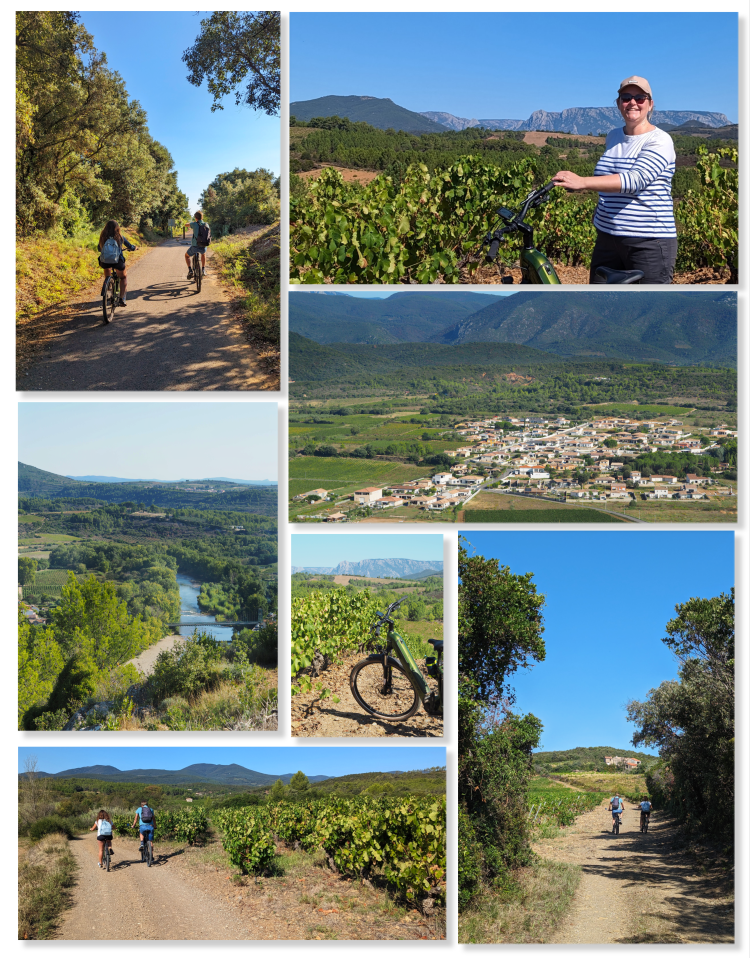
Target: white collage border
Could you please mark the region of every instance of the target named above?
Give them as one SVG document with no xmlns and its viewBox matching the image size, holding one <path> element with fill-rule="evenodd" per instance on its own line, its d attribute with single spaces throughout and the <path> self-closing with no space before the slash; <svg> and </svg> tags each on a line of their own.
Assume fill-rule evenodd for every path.
<svg viewBox="0 0 750 958">
<path fill-rule="evenodd" d="M 15 527 L 17 411 L 18 401 L 103 402 L 149 401 L 180 402 L 278 402 L 279 424 L 279 725 L 279 733 L 234 733 L 232 744 L 272 747 L 330 745 L 352 746 L 352 739 L 291 740 L 289 688 L 291 529 L 287 522 L 287 470 L 288 354 L 283 348 L 281 394 L 208 394 L 186 397 L 170 394 L 127 393 L 82 395 L 75 393 L 16 393 L 12 304 L 9 291 L 6 295 L 2 361 L 5 372 L 0 381 L 0 427 L 4 450 L 2 527 L 5 546 L 2 555 L 4 594 L 15 599 Z M 749 9 L 745 0 L 712 0 L 709 6 L 699 0 L 663 0 L 641 7 L 632 5 L 622 10 L 623 30 L 632 30 L 637 50 L 637 12 L 700 12 L 737 11 L 740 16 L 740 148 L 741 180 L 740 285 L 738 291 L 739 349 L 739 436 L 747 436 L 750 419 L 750 337 L 748 333 L 748 278 L 750 271 L 747 192 L 749 135 Z M 750 686 L 748 575 L 750 568 L 750 533 L 747 504 L 750 500 L 750 460 L 747 443 L 740 442 L 740 511 L 735 538 L 738 627 L 737 796 L 750 794 L 749 718 Z M 444 740 L 428 739 L 423 744 L 447 746 L 449 818 L 449 888 L 447 937 L 445 942 L 356 942 L 356 946 L 379 956 L 387 949 L 417 947 L 451 953 L 479 947 L 457 945 L 456 849 L 457 815 L 454 784 L 456 779 L 455 681 L 445 683 L 448 700 Z M 346 2 L 299 0 L 278 5 L 282 11 L 282 48 L 284 52 L 282 82 L 281 147 L 282 211 L 288 207 L 289 14 L 296 12 L 456 12 L 456 5 L 442 0 L 407 5 L 389 0 L 361 8 Z M 457 670 L 457 536 L 463 529 L 500 531 L 496 525 L 437 526 L 431 523 L 425 534 L 440 531 L 444 534 L 446 675 L 455 677 Z M 13 207 L 13 163 L 14 99 L 11 95 L 15 54 L 10 9 L 2 14 L 4 26 L 0 39 L 7 94 L 2 103 L 4 149 L 0 152 L 7 211 Z M 728 948 L 748 953 L 750 927 L 747 909 L 740 904 L 749 900 L 750 834 L 742 808 L 737 811 L 737 885 L 736 942 L 733 946 L 693 945 L 691 953 L 701 955 Z M 124 743 L 119 733 L 106 733 L 106 747 L 222 745 L 227 732 L 181 733 L 173 744 L 172 733 L 130 733 Z M 84 745 L 67 734 L 15 732 L 1 738 L 8 797 L 16 795 L 16 749 L 22 745 Z M 15 864 L 6 865 L 2 874 L 3 938 L 15 941 L 16 897 Z M 112 941 L 101 945 L 97 942 L 54 943 L 16 942 L 19 949 L 51 948 L 71 954 L 73 949 L 113 948 L 120 954 L 132 954 L 145 943 Z M 351 942 L 278 942 L 249 942 L 256 953 L 276 955 L 311 949 L 351 947 Z M 15 671 L 12 664 L 3 671 L 2 684 L 6 728 L 14 729 Z M 202 953 L 245 947 L 246 942 L 156 942 L 160 948 L 183 948 Z M 519 2 L 475 2 L 460 12 L 526 12 L 528 7 Z M 0 261 L 0 289 L 8 291 L 15 287 L 10 254 Z M 564 12 L 602 12 L 602 5 L 592 0 L 573 0 Z M 519 954 L 542 953 L 551 946 L 495 946 L 484 947 Z M 288 222 L 282 217 L 282 277 L 288 276 Z M 14 9 L 69 9 L 61 3 L 17 2 Z M 199 10 L 199 4 L 162 0 L 158 10 Z M 534 13 L 560 12 L 559 4 L 543 0 L 533 6 Z M 288 312 L 282 283 L 282 341 L 285 347 Z M 533 63 L 533 42 L 513 54 Z M 585 946 L 589 955 L 607 954 L 612 946 Z M 102 4 L 86 0 L 75 8 L 83 11 L 101 9 Z M 543 532 L 550 527 L 513 525 L 514 531 Z M 492 64 L 477 64 L 477 83 L 487 76 Z M 408 531 L 402 526 L 378 525 L 373 532 Z M 622 534 L 652 535 L 660 530 L 640 527 Z M 367 531 L 364 527 L 336 527 L 339 534 Z M 153 6 L 137 0 L 127 10 L 151 10 Z M 379 747 L 381 741 L 361 739 L 356 746 Z M 318 528 L 298 526 L 294 534 L 310 534 Z M 220 9 L 249 9 L 232 1 Z M 412 740 L 388 741 L 388 745 L 413 745 Z M 707 524 L 700 528 L 728 530 L 726 525 Z M 669 531 L 696 526 L 669 525 Z M 681 947 L 661 945 L 660 953 Z M 410 526 L 408 533 L 421 533 L 418 527 Z"/>
</svg>

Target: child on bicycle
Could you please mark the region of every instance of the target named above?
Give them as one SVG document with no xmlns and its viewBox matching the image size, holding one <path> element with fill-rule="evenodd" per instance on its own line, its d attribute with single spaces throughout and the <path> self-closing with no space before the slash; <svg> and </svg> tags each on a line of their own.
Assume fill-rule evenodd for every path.
<svg viewBox="0 0 750 958">
<path fill-rule="evenodd" d="M 118 306 L 126 306 L 127 276 L 126 263 L 122 249 L 123 245 L 130 251 L 135 251 L 137 247 L 132 244 L 122 235 L 118 221 L 109 220 L 106 224 L 100 235 L 98 246 L 99 252 L 99 264 L 104 270 L 105 279 L 111 275 L 113 268 L 120 279 L 120 297 Z"/>
<path fill-rule="evenodd" d="M 153 844 L 156 814 L 154 810 L 150 808 L 146 801 L 142 801 L 140 806 L 136 811 L 134 820 L 131 827 L 135 827 L 137 823 L 140 823 L 140 843 L 139 850 L 143 848 L 145 841 L 150 840 Z"/>
<path fill-rule="evenodd" d="M 110 855 L 114 854 L 111 841 L 113 832 L 113 827 L 111 819 L 108 813 L 103 809 L 99 811 L 96 821 L 89 830 L 97 829 L 98 853 L 98 864 L 99 868 L 103 867 L 102 859 L 103 857 L 104 844 L 107 843 L 109 847 Z"/>
</svg>

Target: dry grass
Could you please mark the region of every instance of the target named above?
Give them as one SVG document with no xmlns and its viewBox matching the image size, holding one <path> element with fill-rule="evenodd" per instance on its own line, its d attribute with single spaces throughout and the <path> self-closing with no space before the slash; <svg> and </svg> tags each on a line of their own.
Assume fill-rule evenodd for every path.
<svg viewBox="0 0 750 958">
<path fill-rule="evenodd" d="M 52 937 L 60 915 L 69 903 L 68 888 L 72 885 L 76 865 L 65 836 L 58 834 L 50 834 L 35 844 L 23 843 L 19 846 L 18 884 L 18 940 L 48 939 Z"/>
<path fill-rule="evenodd" d="M 280 224 L 276 223 L 266 227 L 252 227 L 225 237 L 213 244 L 214 259 L 220 281 L 233 298 L 236 315 L 241 321 L 246 338 L 258 352 L 262 364 L 266 371 L 279 377 L 280 371 Z M 278 389 L 278 382 L 273 388 Z"/>
<path fill-rule="evenodd" d="M 533 865 L 519 871 L 516 885 L 506 890 L 488 890 L 473 900 L 471 906 L 459 916 L 459 942 L 475 944 L 543 944 L 549 941 L 555 929 L 569 908 L 581 876 L 580 867 L 565 863 L 538 859 Z"/>
<path fill-rule="evenodd" d="M 197 731 L 212 730 L 235 731 L 275 731 L 277 727 L 277 671 L 263 669 L 256 666 L 248 675 L 245 685 L 223 680 L 215 688 L 204 691 L 190 699 L 175 699 L 169 708 L 144 709 L 142 714 L 121 717 L 120 731 L 152 730 Z"/>
</svg>

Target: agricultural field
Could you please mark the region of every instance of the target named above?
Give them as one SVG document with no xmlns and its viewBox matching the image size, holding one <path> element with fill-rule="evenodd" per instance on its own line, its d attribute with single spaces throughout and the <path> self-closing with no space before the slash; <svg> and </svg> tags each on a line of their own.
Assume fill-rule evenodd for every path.
<svg viewBox="0 0 750 958">
<path fill-rule="evenodd" d="M 603 791 L 591 791 L 587 789 L 577 792 L 549 779 L 538 777 L 531 780 L 528 796 L 528 818 L 533 828 L 540 829 L 547 825 L 563 827 L 573 824 L 577 816 L 596 807 L 611 796 Z"/>
<path fill-rule="evenodd" d="M 67 534 L 39 533 L 30 538 L 19 537 L 18 542 L 19 546 L 33 546 L 41 549 L 47 545 L 59 545 L 57 544 L 79 541 L 80 537 Z"/>
<path fill-rule="evenodd" d="M 599 510 L 575 507 L 564 507 L 560 510 L 554 510 L 546 508 L 538 509 L 494 510 L 481 508 L 475 509 L 465 509 L 459 516 L 459 520 L 468 523 L 476 522 L 521 523 L 535 522 L 580 523 L 621 523 L 625 521 L 621 518 Z M 540 501 L 541 506 L 546 505 Z"/>
<path fill-rule="evenodd" d="M 609 772 L 605 773 L 591 772 L 561 773 L 558 777 L 570 785 L 579 787 L 587 791 L 591 790 L 600 793 L 606 793 L 609 798 L 617 791 L 621 792 L 623 796 L 635 800 L 648 793 L 646 785 L 645 775 L 632 772 Z"/>
<path fill-rule="evenodd" d="M 271 806 L 219 811 L 213 817 L 221 829 L 223 843 L 232 863 L 244 873 L 261 874 L 270 869 L 276 856 L 275 836 L 291 847 L 297 842 L 308 852 L 321 845 L 339 872 L 346 876 L 368 875 L 387 882 L 400 897 L 413 901 L 428 897 L 443 902 L 445 898 L 446 877 L 446 817 L 445 800 L 433 798 L 409 799 L 332 798 L 313 802 L 290 804 L 284 802 Z"/>
</svg>

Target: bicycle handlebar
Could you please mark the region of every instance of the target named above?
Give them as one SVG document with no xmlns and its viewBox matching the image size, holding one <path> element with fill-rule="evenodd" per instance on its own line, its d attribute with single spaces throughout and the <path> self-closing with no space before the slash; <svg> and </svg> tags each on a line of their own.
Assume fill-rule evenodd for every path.
<svg viewBox="0 0 750 958">
<path fill-rule="evenodd" d="M 389 622 L 393 621 L 389 617 L 391 612 L 392 612 L 399 606 L 410 598 L 408 595 L 403 598 L 389 605 L 385 613 L 375 612 L 380 621 L 376 621 L 370 628 L 370 631 L 379 631 L 384 622 Z"/>
</svg>

